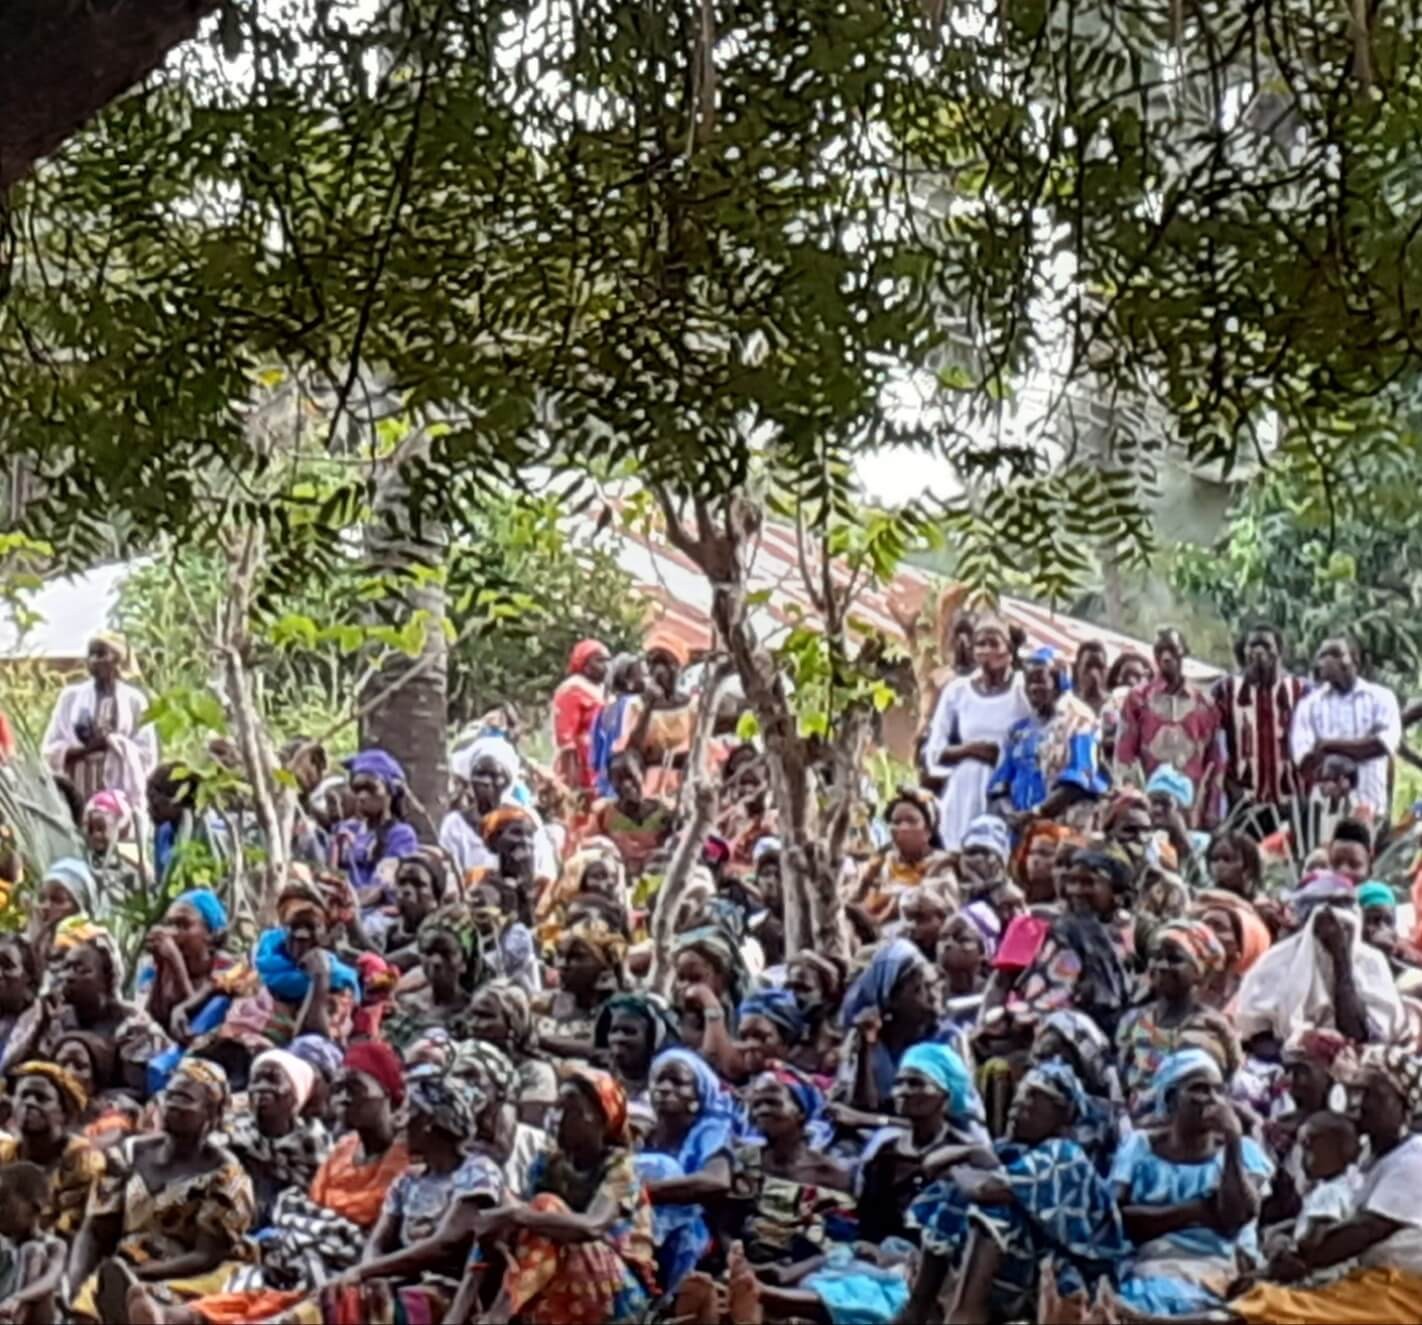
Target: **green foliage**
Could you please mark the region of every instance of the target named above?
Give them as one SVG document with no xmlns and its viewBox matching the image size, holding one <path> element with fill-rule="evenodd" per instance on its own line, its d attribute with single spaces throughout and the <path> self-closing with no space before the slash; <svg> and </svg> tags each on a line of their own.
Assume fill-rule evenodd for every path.
<svg viewBox="0 0 1422 1325">
<path fill-rule="evenodd" d="M 1227 620 L 1242 625 L 1253 619 L 1273 623 L 1283 629 L 1293 665 L 1307 671 L 1317 645 L 1330 634 L 1350 634 L 1357 638 L 1384 679 L 1405 692 L 1413 690 L 1422 674 L 1422 516 L 1414 497 L 1422 471 L 1422 437 L 1409 435 L 1394 449 L 1346 458 L 1334 482 L 1307 452 L 1290 451 L 1260 479 L 1240 492 L 1224 539 L 1213 549 L 1178 548 L 1171 562 L 1175 587 L 1208 603 Z"/>
<path fill-rule="evenodd" d="M 0 311 L 0 396 L 6 451 L 42 479 L 24 522 L 74 564 L 113 546 L 212 540 L 233 519 L 264 522 L 286 586 L 318 582 L 338 559 L 346 511 L 368 503 L 382 417 L 402 412 L 441 431 L 410 487 L 414 519 L 458 526 L 471 494 L 540 464 L 616 475 L 631 466 L 676 490 L 717 491 L 744 482 L 757 456 L 796 495 L 849 508 L 856 457 L 900 442 L 956 467 L 964 489 L 940 514 L 972 579 L 999 580 L 1005 568 L 1058 597 L 1083 577 L 1083 538 L 1140 559 L 1151 541 L 1140 495 L 1166 442 L 1225 465 L 1278 424 L 1326 452 L 1395 436 L 1396 380 L 1418 367 L 1414 225 L 1422 199 L 1414 149 L 1422 119 L 1419 0 L 1368 8 L 1368 29 L 1356 33 L 1331 0 L 966 3 L 806 0 L 650 6 L 607 0 L 537 6 L 466 0 L 371 6 L 352 0 L 251 0 L 99 117 L 12 195 L 0 255 L 10 279 Z M 252 485 L 267 463 L 239 412 L 270 380 L 298 370 L 323 383 L 327 410 L 312 449 L 346 466 L 325 497 Z"/>
</svg>

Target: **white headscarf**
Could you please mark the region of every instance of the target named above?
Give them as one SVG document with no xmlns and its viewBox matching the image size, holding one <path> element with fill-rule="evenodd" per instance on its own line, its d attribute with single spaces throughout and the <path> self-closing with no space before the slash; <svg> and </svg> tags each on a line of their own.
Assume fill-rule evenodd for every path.
<svg viewBox="0 0 1422 1325">
<path fill-rule="evenodd" d="M 480 736 L 468 745 L 452 753 L 450 763 L 451 773 L 466 783 L 470 781 L 473 767 L 480 759 L 491 758 L 508 779 L 511 787 L 520 781 L 522 770 L 521 762 L 516 750 L 508 740 L 501 736 L 489 734 Z"/>
</svg>

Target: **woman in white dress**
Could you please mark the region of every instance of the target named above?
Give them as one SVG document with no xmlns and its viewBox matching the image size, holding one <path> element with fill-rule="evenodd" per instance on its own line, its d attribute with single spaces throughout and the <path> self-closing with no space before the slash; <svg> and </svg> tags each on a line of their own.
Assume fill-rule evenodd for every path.
<svg viewBox="0 0 1422 1325">
<path fill-rule="evenodd" d="M 87 653 L 88 680 L 64 687 L 60 694 L 43 741 L 42 754 L 51 769 L 72 781 L 84 803 L 103 790 L 121 791 L 136 808 L 145 805 L 147 778 L 158 764 L 158 742 L 155 727 L 141 722 L 149 704 L 145 693 L 120 679 L 130 668 L 131 656 L 123 635 L 102 631 L 91 640 Z"/>
<path fill-rule="evenodd" d="M 1014 669 L 1014 647 L 1008 624 L 998 616 L 986 615 L 975 621 L 973 647 L 976 670 L 969 676 L 958 677 L 945 687 L 935 708 L 924 755 L 928 770 L 946 780 L 941 797 L 940 828 L 945 849 L 957 852 L 969 823 L 987 809 L 987 789 L 1011 725 L 1032 712 L 1024 693 L 1019 672 Z"/>
</svg>

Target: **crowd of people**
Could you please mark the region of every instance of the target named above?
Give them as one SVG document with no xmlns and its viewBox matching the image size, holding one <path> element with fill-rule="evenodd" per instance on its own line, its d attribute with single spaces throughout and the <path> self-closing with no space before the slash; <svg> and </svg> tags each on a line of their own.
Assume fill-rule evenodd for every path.
<svg viewBox="0 0 1422 1325">
<path fill-rule="evenodd" d="M 1363 679 L 1348 641 L 1323 641 L 1311 676 L 1289 675 L 1276 629 L 1247 629 L 1233 674 L 1197 683 L 1180 632 L 1162 629 L 1150 654 L 1033 650 L 996 614 L 962 614 L 953 630 L 953 669 L 921 737 L 917 773 L 860 816 L 838 878 L 842 939 L 833 952 L 786 944 L 794 844 L 781 840 L 767 751 L 737 737 L 735 708 L 705 716 L 680 642 L 655 633 L 636 657 L 582 641 L 550 703 L 553 760 L 534 764 L 512 707 L 494 710 L 452 754 L 452 806 L 439 824 L 420 822 L 398 760 L 368 748 L 336 765 L 308 741 L 283 752 L 301 799 L 290 874 L 265 931 L 238 934 L 224 885 L 182 887 L 183 851 L 211 832 L 197 774 L 162 763 L 119 636 L 94 641 L 88 680 L 64 690 L 42 749 L 85 846 L 11 886 L 28 928 L 0 935 L 0 1320 L 190 1325 L 527 1322 L 831 1323 L 1187 1320 L 1399 1322 L 1422 1319 L 1422 975 L 1408 883 L 1375 877 L 1380 850 L 1409 839 L 1389 811 L 1406 716 L 1390 690 Z M 137 892 L 171 899 L 128 964 L 116 931 Z M 712 831 L 691 843 L 684 783 L 711 780 L 719 795 Z M 669 894 L 670 861 L 694 861 Z"/>
</svg>

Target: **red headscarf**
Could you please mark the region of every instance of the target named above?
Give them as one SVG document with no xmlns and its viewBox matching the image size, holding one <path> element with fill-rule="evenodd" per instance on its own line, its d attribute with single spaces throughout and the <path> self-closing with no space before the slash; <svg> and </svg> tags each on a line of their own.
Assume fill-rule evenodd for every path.
<svg viewBox="0 0 1422 1325">
<path fill-rule="evenodd" d="M 609 1144 L 624 1145 L 629 1143 L 628 1130 L 628 1102 L 624 1090 L 610 1074 L 590 1067 L 574 1066 L 567 1070 L 566 1079 L 576 1081 L 592 1094 L 603 1114 L 605 1121 L 605 1139 Z"/>
<path fill-rule="evenodd" d="M 1050 839 L 1058 847 L 1064 842 L 1072 842 L 1078 845 L 1085 845 L 1085 838 L 1081 833 L 1063 824 L 1048 820 L 1037 819 L 1030 822 L 1023 832 L 1021 839 L 1011 858 L 1011 875 L 1020 884 L 1026 885 L 1026 863 L 1028 854 L 1034 842 L 1039 839 Z"/>
<path fill-rule="evenodd" d="M 381 1085 L 389 1096 L 392 1104 L 398 1107 L 405 1097 L 404 1070 L 397 1053 L 383 1041 L 363 1041 L 349 1046 L 343 1061 L 346 1068 L 366 1074 Z"/>
<path fill-rule="evenodd" d="M 571 652 L 568 667 L 568 675 L 580 675 L 587 663 L 599 655 L 608 656 L 610 651 L 602 642 L 590 638 L 582 640 L 575 645 Z"/>
</svg>

